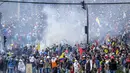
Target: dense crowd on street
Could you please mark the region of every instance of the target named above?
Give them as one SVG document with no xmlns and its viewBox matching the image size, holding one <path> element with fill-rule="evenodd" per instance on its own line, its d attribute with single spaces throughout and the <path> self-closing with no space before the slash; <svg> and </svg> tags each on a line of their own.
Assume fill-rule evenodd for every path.
<svg viewBox="0 0 130 73">
<path fill-rule="evenodd" d="M 129 45 L 125 43 L 120 39 L 116 37 L 112 38 L 108 37 L 103 44 L 101 44 L 97 41 L 96 41 L 91 44 L 87 45 L 87 47 L 82 44 L 83 43 L 77 44 L 73 45 L 75 46 L 71 46 L 68 44 L 64 44 L 55 45 L 55 44 L 51 47 L 44 48 L 42 51 L 38 50 L 36 45 L 32 45 L 28 47 L 27 46 L 23 47 L 22 48 L 18 46 L 9 50 L 6 51 L 6 53 L 0 53 L 0 73 L 27 73 L 26 70 L 27 63 L 32 65 L 32 73 L 130 73 L 130 49 Z"/>
</svg>

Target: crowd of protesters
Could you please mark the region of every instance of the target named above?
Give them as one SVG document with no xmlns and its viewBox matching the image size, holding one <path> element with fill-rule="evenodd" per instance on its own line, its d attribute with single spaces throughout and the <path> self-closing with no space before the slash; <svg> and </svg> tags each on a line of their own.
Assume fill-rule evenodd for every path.
<svg viewBox="0 0 130 73">
<path fill-rule="evenodd" d="M 86 47 L 81 43 L 82 44 L 77 44 L 73 46 L 71 46 L 67 44 L 61 45 L 62 44 L 56 45 L 51 46 L 53 47 L 48 47 L 40 51 L 37 48 L 36 50 L 36 46 L 32 46 L 28 47 L 26 46 L 22 48 L 18 47 L 17 48 L 13 48 L 5 53 L 1 53 L 0 56 L 0 73 L 26 73 L 26 66 L 27 64 L 31 64 L 32 66 L 32 73 L 130 73 L 130 49 L 129 45 L 123 42 L 122 41 L 121 39 L 114 37 L 116 38 L 111 38 L 109 37 L 103 44 L 99 44 L 98 40 Z"/>
</svg>

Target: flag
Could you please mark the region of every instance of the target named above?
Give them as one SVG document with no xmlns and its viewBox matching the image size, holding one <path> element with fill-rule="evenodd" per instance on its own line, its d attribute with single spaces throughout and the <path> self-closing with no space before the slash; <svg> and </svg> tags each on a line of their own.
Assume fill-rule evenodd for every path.
<svg viewBox="0 0 130 73">
<path fill-rule="evenodd" d="M 112 42 L 112 46 L 115 46 L 115 42 Z"/>
<path fill-rule="evenodd" d="M 63 62 L 64 60 L 65 53 L 62 53 L 60 57 L 59 58 L 60 62 Z"/>
<path fill-rule="evenodd" d="M 108 53 L 108 49 L 105 49 L 104 52 L 107 53 Z"/>
<path fill-rule="evenodd" d="M 40 50 L 40 43 L 39 43 L 36 48 L 36 50 Z"/>
<path fill-rule="evenodd" d="M 119 52 L 119 51 L 117 48 L 116 52 L 116 56 Z"/>
<path fill-rule="evenodd" d="M 97 16 L 96 19 L 97 24 L 98 22 L 99 27 L 101 27 L 99 18 Z"/>
<path fill-rule="evenodd" d="M 59 56 L 60 60 L 62 58 L 64 58 L 65 54 L 66 53 L 62 53 L 60 57 Z"/>
<path fill-rule="evenodd" d="M 65 53 L 68 53 L 68 50 L 66 48 Z"/>
<path fill-rule="evenodd" d="M 81 56 L 82 56 L 83 50 L 81 47 L 78 47 L 78 48 L 80 55 Z"/>
</svg>

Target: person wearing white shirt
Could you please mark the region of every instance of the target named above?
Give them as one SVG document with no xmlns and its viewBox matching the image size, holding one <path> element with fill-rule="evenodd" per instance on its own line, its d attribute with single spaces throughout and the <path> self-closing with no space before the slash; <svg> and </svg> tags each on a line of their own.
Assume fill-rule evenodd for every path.
<svg viewBox="0 0 130 73">
<path fill-rule="evenodd" d="M 77 60 L 75 60 L 74 65 L 74 73 L 79 73 L 79 64 Z"/>
<path fill-rule="evenodd" d="M 20 59 L 18 65 L 18 67 L 19 73 L 25 73 L 25 65 L 22 59 Z"/>
</svg>

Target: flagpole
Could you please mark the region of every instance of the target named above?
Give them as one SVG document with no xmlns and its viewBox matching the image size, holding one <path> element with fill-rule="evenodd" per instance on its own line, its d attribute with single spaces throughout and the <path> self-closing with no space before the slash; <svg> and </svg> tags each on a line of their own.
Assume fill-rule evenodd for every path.
<svg viewBox="0 0 130 73">
<path fill-rule="evenodd" d="M 87 17 L 86 15 L 87 21 L 87 26 L 85 28 L 85 32 L 87 35 L 87 42 L 86 40 L 87 44 L 88 47 L 89 43 L 89 13 L 88 8 L 88 4 L 86 5 L 84 0 L 80 3 L 82 4 L 82 8 L 85 10 L 86 10 Z"/>
</svg>

